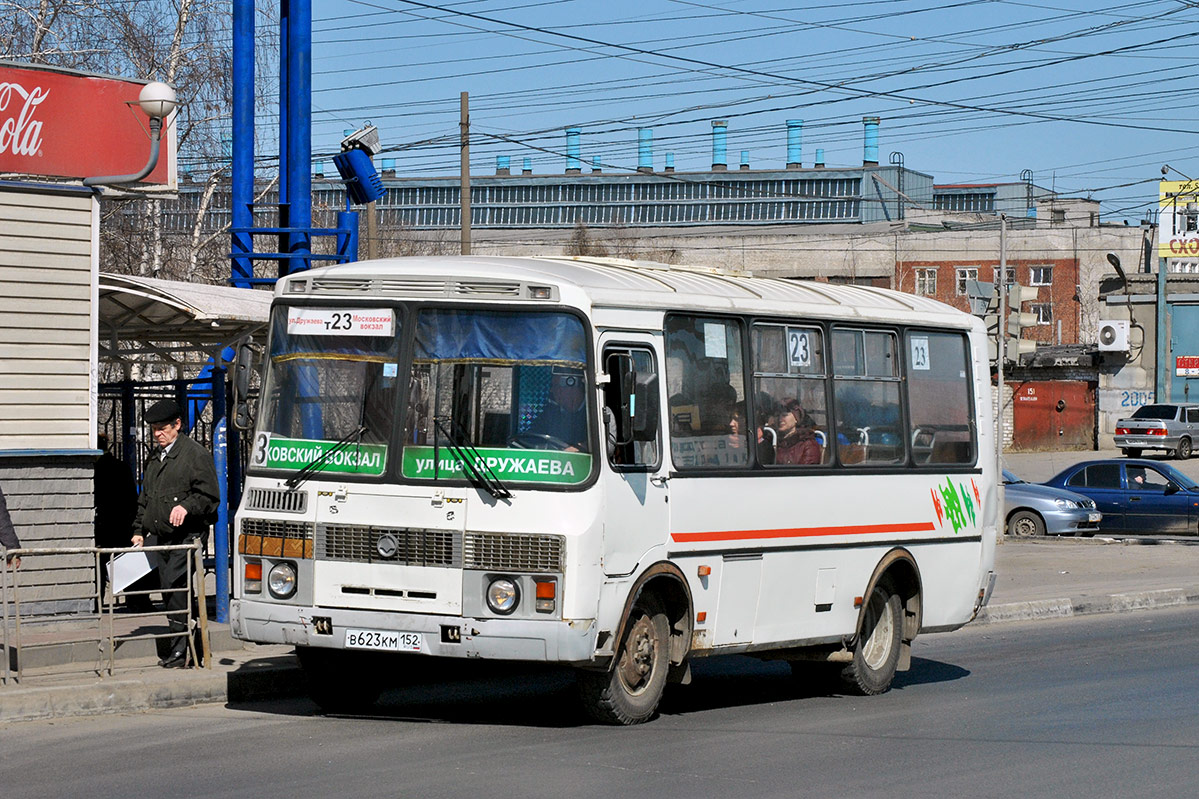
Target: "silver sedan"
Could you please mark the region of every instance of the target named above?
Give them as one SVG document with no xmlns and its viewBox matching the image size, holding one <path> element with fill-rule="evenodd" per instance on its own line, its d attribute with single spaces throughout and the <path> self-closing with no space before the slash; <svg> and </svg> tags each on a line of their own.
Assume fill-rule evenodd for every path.
<svg viewBox="0 0 1199 799">
<path fill-rule="evenodd" d="M 1098 529 L 1102 515 L 1097 509 L 1094 500 L 1076 493 L 1049 486 L 1025 482 L 1006 469 L 1004 470 L 1006 531 L 1009 536 L 1075 535 L 1084 536 L 1093 535 Z"/>
</svg>

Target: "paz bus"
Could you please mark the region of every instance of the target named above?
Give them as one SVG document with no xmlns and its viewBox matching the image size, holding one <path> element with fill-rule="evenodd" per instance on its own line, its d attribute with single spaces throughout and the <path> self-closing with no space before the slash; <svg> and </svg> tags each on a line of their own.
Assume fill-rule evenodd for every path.
<svg viewBox="0 0 1199 799">
<path fill-rule="evenodd" d="M 390 258 L 315 269 L 281 278 L 276 286 L 245 486 L 237 518 L 232 630 L 244 641 L 295 645 L 315 702 L 328 711 L 368 706 L 417 658 L 535 661 L 573 666 L 584 706 L 599 721 L 626 725 L 651 719 L 669 682 L 688 682 L 693 659 L 732 652 L 788 661 L 802 680 L 832 677 L 862 695 L 885 692 L 908 663 L 916 634 L 957 629 L 973 619 L 992 591 L 998 518 L 993 415 L 985 330 L 976 318 L 927 298 L 876 288 L 763 278 L 708 269 L 589 257 L 463 257 Z"/>
</svg>

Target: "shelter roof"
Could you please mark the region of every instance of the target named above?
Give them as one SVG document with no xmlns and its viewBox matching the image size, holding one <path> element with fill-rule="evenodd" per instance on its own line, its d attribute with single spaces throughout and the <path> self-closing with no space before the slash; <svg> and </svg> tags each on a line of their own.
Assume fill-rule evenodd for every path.
<svg viewBox="0 0 1199 799">
<path fill-rule="evenodd" d="M 99 341 L 101 357 L 110 360 L 123 360 L 133 355 L 155 353 L 172 360 L 184 360 L 189 352 L 207 355 L 265 329 L 267 324 L 272 293 L 268 291 L 174 281 L 143 277 L 103 273 L 99 277 Z"/>
</svg>

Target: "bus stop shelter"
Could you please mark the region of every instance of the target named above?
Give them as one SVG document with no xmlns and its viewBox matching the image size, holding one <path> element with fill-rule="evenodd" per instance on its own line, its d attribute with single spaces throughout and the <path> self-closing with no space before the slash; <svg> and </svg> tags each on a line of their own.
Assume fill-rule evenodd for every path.
<svg viewBox="0 0 1199 799">
<path fill-rule="evenodd" d="M 122 380 L 98 383 L 99 424 L 110 433 L 116 452 L 137 476 L 150 442 L 139 444 L 142 432 L 141 413 L 146 405 L 164 397 L 175 398 L 184 409 L 189 433 L 211 448 L 222 490 L 213 547 L 217 585 L 217 621 L 227 621 L 229 592 L 230 506 L 235 506 L 240 493 L 241 467 L 240 446 L 229 447 L 226 419 L 228 349 L 256 335 L 264 339 L 272 296 L 270 291 L 163 280 L 157 278 L 100 273 L 98 284 L 98 359 L 102 369 L 113 373 L 112 365 L 120 365 Z M 174 369 L 179 377 L 173 380 L 132 380 L 136 364 L 152 363 Z M 211 403 L 211 414 L 203 414 L 207 404 Z"/>
</svg>

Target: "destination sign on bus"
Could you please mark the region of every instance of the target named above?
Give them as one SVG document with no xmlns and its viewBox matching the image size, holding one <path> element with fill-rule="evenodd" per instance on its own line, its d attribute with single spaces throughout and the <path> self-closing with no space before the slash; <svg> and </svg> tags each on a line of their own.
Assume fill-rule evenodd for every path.
<svg viewBox="0 0 1199 799">
<path fill-rule="evenodd" d="M 299 469 L 319 459 L 338 443 L 333 441 L 280 438 L 261 432 L 256 438 L 252 456 L 252 465 L 272 469 Z M 386 466 L 387 444 L 350 444 L 332 455 L 321 465 L 320 472 L 347 473 L 374 476 L 382 475 Z"/>
<path fill-rule="evenodd" d="M 497 448 L 480 448 L 476 450 L 480 459 L 478 466 L 485 471 L 489 470 L 503 482 L 525 482 L 567 484 L 577 484 L 586 480 L 591 470 L 591 456 L 585 453 Z M 457 479 L 465 477 L 463 463 L 448 447 L 437 447 L 436 462 L 434 448 L 427 446 L 409 446 L 404 449 L 402 463 L 402 476 L 412 479 Z"/>
<path fill-rule="evenodd" d="M 395 318 L 393 309 L 368 309 L 346 308 L 330 309 L 303 307 L 293 307 L 288 310 L 288 322 L 287 331 L 289 335 L 330 336 L 395 336 Z"/>
</svg>

